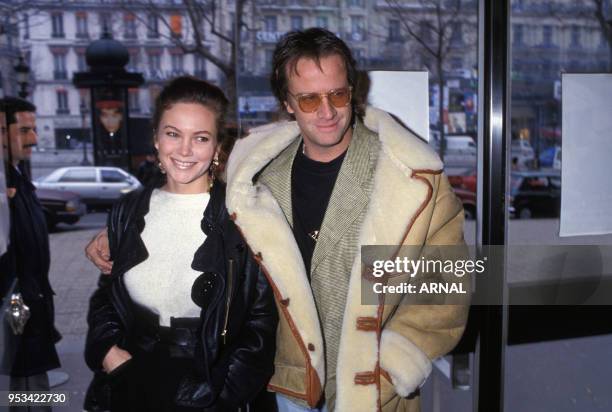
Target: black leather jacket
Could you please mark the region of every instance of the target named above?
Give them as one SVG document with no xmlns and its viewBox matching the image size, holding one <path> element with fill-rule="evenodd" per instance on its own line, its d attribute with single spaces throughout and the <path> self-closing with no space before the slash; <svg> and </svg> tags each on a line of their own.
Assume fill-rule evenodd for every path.
<svg viewBox="0 0 612 412">
<path fill-rule="evenodd" d="M 236 227 L 230 219 L 225 208 L 225 186 L 219 182 L 212 187 L 210 200 L 200 225 L 207 238 L 195 253 L 191 268 L 203 273 L 193 286 L 191 298 L 202 307 L 201 351 L 197 351 L 196 361 L 202 364 L 203 377 L 185 377 L 179 387 L 176 400 L 179 405 L 206 408 L 210 410 L 226 411 L 233 410 L 252 400 L 265 385 L 273 373 L 273 361 L 275 350 L 275 336 L 278 317 L 271 287 Z M 134 329 L 134 305 L 123 282 L 123 276 L 128 270 L 146 259 L 148 254 L 140 235 L 143 230 L 153 187 L 148 187 L 124 197 L 110 212 L 107 225 L 113 268 L 111 274 L 101 276 L 98 290 L 92 295 L 88 316 L 88 330 L 85 354 L 87 364 L 93 371 L 101 372 L 103 358 L 113 345 L 129 348 L 131 333 Z"/>
</svg>

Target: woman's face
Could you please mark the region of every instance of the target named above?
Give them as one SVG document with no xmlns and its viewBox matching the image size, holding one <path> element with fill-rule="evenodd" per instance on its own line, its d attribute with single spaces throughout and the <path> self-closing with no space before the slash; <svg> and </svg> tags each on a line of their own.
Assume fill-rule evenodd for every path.
<svg viewBox="0 0 612 412">
<path fill-rule="evenodd" d="M 122 119 L 122 114 L 119 108 L 101 108 L 100 111 L 100 121 L 106 130 L 112 135 L 117 132 L 120 128 Z"/>
<path fill-rule="evenodd" d="M 209 183 L 208 170 L 217 150 L 217 137 L 216 116 L 211 110 L 201 104 L 193 103 L 178 103 L 173 105 L 162 114 L 155 139 L 155 146 L 158 151 L 160 162 L 167 175 L 166 191 L 176 193 L 202 193 L 208 190 Z"/>
</svg>

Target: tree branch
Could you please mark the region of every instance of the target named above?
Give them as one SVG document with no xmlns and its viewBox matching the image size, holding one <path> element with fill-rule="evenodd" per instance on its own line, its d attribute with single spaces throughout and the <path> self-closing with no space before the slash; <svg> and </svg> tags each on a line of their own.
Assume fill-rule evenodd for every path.
<svg viewBox="0 0 612 412">
<path fill-rule="evenodd" d="M 411 37 L 428 53 L 435 57 L 436 57 L 436 53 L 419 34 L 415 32 L 408 22 L 408 19 L 406 19 L 397 0 L 386 0 L 386 2 L 399 19 L 402 25 Z"/>
</svg>

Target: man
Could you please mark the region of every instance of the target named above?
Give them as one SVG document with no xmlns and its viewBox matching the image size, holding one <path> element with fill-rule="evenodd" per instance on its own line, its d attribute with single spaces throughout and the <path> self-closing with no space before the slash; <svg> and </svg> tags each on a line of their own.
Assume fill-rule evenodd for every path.
<svg viewBox="0 0 612 412">
<path fill-rule="evenodd" d="M 288 33 L 278 44 L 273 57 L 272 88 L 278 101 L 297 122 L 257 131 L 236 145 L 228 166 L 228 209 L 269 276 L 282 314 L 277 337 L 276 370 L 269 387 L 276 392 L 280 410 L 304 410 L 298 408 L 324 408 L 340 411 L 410 411 L 419 409 L 416 392 L 431 370 L 431 360 L 450 351 L 462 334 L 467 314 L 466 306 L 362 305 L 361 284 L 360 245 L 389 245 L 462 244 L 463 209 L 442 173 L 442 163 L 429 147 L 381 111 L 368 109 L 362 123 L 358 115 L 360 104 L 350 97 L 358 94 L 355 62 L 346 44 L 325 29 L 310 29 Z"/>
<path fill-rule="evenodd" d="M 281 316 L 277 336 L 275 372 L 268 389 L 277 393 L 278 411 L 419 411 L 418 390 L 431 371 L 431 360 L 449 352 L 461 337 L 467 317 L 467 306 L 364 305 L 361 301 L 361 281 L 360 246 L 365 245 L 390 245 L 463 244 L 463 210 L 442 173 L 442 163 L 429 147 L 381 111 L 369 108 L 362 122 L 358 115 L 360 105 L 352 96 L 359 95 L 355 62 L 346 44 L 326 29 L 289 32 L 277 45 L 273 60 L 272 88 L 279 102 L 296 121 L 261 127 L 236 144 L 228 163 L 227 207 L 272 284 Z M 102 262 L 104 239 L 97 238 L 89 245 L 87 252 L 94 261 Z"/>
<path fill-rule="evenodd" d="M 20 161 L 30 160 L 32 149 L 37 143 L 35 105 L 18 98 L 8 97 L 0 100 L 0 105 L 4 106 L 8 128 L 8 137 L 10 144 L 10 157 L 5 147 L 5 159 L 10 158 L 10 164 L 7 168 L 7 186 L 13 188 L 11 203 L 11 229 L 9 250 L 0 258 L 0 267 L 3 275 L 15 275 L 18 280 L 18 289 L 30 311 L 30 317 L 26 324 L 11 372 L 11 390 L 49 390 L 49 382 L 46 372 L 61 366 L 54 344 L 61 338 L 54 325 L 53 291 L 49 282 L 49 271 L 50 257 L 48 236 L 44 214 L 33 185 L 18 167 Z M 50 410 L 49 407 L 36 410 Z"/>
</svg>

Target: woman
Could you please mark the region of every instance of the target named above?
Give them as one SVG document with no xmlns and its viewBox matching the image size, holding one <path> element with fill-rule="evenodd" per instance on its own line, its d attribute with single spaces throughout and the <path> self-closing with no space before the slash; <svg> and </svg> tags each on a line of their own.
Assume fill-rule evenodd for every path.
<svg viewBox="0 0 612 412">
<path fill-rule="evenodd" d="M 107 228 L 113 268 L 110 276 L 102 276 L 99 288 L 91 298 L 88 320 L 89 327 L 86 345 L 86 361 L 92 370 L 109 374 L 111 411 L 233 411 L 246 404 L 263 388 L 272 374 L 277 315 L 270 286 L 228 215 L 224 205 L 224 185 L 216 178 L 220 148 L 227 139 L 222 130 L 228 102 L 220 89 L 206 82 L 189 77 L 180 77 L 169 83 L 158 96 L 153 118 L 155 146 L 158 152 L 160 170 L 166 176 L 156 184 L 125 196 L 110 212 Z"/>
</svg>

